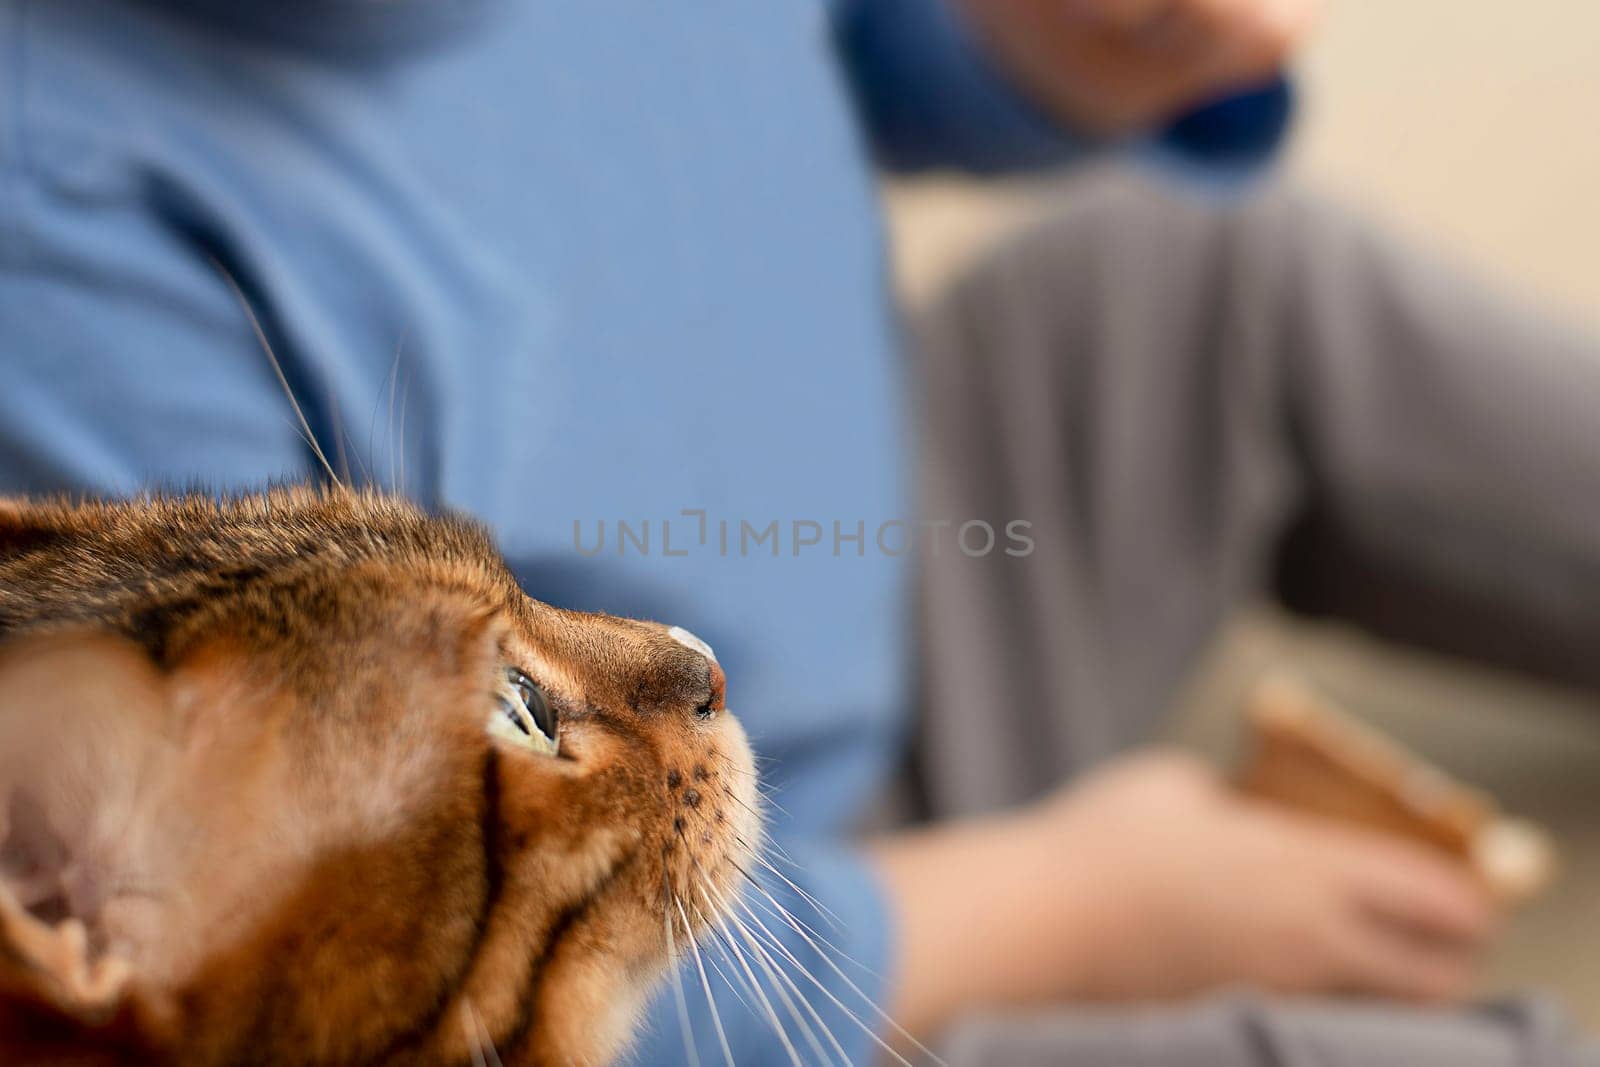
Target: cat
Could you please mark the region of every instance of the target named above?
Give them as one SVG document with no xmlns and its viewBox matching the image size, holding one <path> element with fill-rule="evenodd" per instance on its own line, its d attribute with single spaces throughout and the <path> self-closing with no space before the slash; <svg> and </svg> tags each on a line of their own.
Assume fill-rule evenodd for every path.
<svg viewBox="0 0 1600 1067">
<path fill-rule="evenodd" d="M 740 725 L 725 709 L 725 676 L 709 647 L 680 628 L 551 608 L 521 591 L 480 526 L 459 517 L 430 515 L 394 496 L 339 488 L 285 488 L 223 500 L 184 494 L 107 503 L 0 499 L 0 1062 L 55 1064 L 474 1064 L 603 1064 L 624 1050 L 642 1002 L 673 956 L 727 910 L 762 834 L 754 760 Z"/>
</svg>

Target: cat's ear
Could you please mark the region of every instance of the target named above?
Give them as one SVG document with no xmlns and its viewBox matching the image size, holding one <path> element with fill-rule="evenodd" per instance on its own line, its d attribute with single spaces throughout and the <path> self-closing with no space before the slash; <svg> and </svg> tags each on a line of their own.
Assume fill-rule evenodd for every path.
<svg viewBox="0 0 1600 1067">
<path fill-rule="evenodd" d="M 55 920 L 35 916 L 17 896 L 25 890 L 0 876 L 0 1062 L 140 1062 L 159 1045 L 154 1033 L 168 1025 L 169 1009 L 156 1010 L 124 959 L 97 949 L 79 918 Z M 10 861 L 23 860 L 21 870 L 48 869 L 59 845 L 48 822 L 41 822 L 37 788 L 21 770 L 21 761 L 60 738 L 49 729 L 79 713 L 113 715 L 123 722 L 139 708 L 156 670 L 139 649 L 108 637 L 60 637 L 9 645 L 0 652 L 0 837 L 0 852 Z M 105 752 L 84 752 L 83 769 L 97 779 L 111 779 L 128 753 L 112 743 Z M 52 709 L 47 718 L 36 714 L 43 706 Z M 116 732 L 108 728 L 93 732 L 109 737 Z"/>
<path fill-rule="evenodd" d="M 4 882 L 0 882 L 0 1018 L 32 1015 L 66 1024 L 97 1026 L 110 1020 L 126 991 L 130 972 L 125 962 L 111 955 L 93 959 L 83 924 L 73 919 L 53 924 L 35 917 L 24 907 Z"/>
<path fill-rule="evenodd" d="M 53 925 L 36 918 L 0 882 L 0 1060 L 7 1062 L 130 1062 L 123 1057 L 131 1053 L 137 1060 L 156 1050 L 157 1013 L 135 989 L 129 965 L 112 954 L 94 955 L 82 924 L 70 919 Z"/>
</svg>

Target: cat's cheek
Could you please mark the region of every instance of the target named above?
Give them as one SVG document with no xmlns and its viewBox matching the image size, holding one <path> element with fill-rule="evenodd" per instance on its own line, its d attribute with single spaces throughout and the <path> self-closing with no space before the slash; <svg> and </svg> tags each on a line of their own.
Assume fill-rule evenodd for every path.
<svg viewBox="0 0 1600 1067">
<path fill-rule="evenodd" d="M 759 781 L 753 753 L 742 727 L 732 716 L 724 716 L 719 725 L 723 735 L 717 746 L 724 754 L 725 769 L 723 775 L 724 801 L 722 808 L 729 828 L 720 835 L 721 861 L 718 880 L 724 893 L 735 892 L 743 880 L 740 869 L 751 869 L 764 844 L 765 830 Z"/>
<path fill-rule="evenodd" d="M 584 756 L 569 759 L 522 751 L 500 752 L 498 776 L 498 817 L 512 862 L 535 855 L 548 855 L 582 873 L 581 882 L 590 883 L 599 874 L 609 875 L 622 853 L 635 849 L 641 836 L 638 820 L 628 817 L 639 786 L 626 764 L 627 746 L 599 731 L 584 742 Z"/>
</svg>

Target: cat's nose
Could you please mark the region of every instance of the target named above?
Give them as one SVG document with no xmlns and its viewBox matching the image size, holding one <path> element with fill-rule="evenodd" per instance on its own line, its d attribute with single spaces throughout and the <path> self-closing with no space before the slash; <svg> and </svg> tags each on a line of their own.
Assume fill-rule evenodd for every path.
<svg viewBox="0 0 1600 1067">
<path fill-rule="evenodd" d="M 703 657 L 708 674 L 709 698 L 695 708 L 696 717 L 703 721 L 708 720 L 725 708 L 726 678 L 711 646 L 689 631 L 681 627 L 674 626 L 669 629 L 668 634 L 675 641 Z"/>
<path fill-rule="evenodd" d="M 725 710 L 726 677 L 723 670 L 713 658 L 708 661 L 710 680 L 710 698 L 706 704 L 697 709 L 697 716 L 703 720 L 708 720 L 716 713 Z"/>
</svg>

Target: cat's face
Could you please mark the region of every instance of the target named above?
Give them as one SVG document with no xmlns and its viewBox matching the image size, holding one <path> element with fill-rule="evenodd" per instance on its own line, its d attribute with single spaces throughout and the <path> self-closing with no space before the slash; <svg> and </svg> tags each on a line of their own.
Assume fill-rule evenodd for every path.
<svg viewBox="0 0 1600 1067">
<path fill-rule="evenodd" d="M 0 948 L 32 959 L 32 971 L 0 962 L 0 1044 L 33 1056 L 130 1053 L 188 1063 L 470 1063 L 491 1045 L 505 1063 L 603 1063 L 625 1043 L 633 1016 L 675 944 L 700 934 L 731 898 L 760 833 L 753 763 L 741 729 L 723 706 L 723 674 L 703 643 L 667 626 L 557 610 L 523 595 L 477 528 L 371 496 L 291 492 L 221 506 L 194 500 L 88 507 L 0 504 L 0 898 Z M 68 918 L 84 923 L 89 950 L 75 951 Z"/>
</svg>

